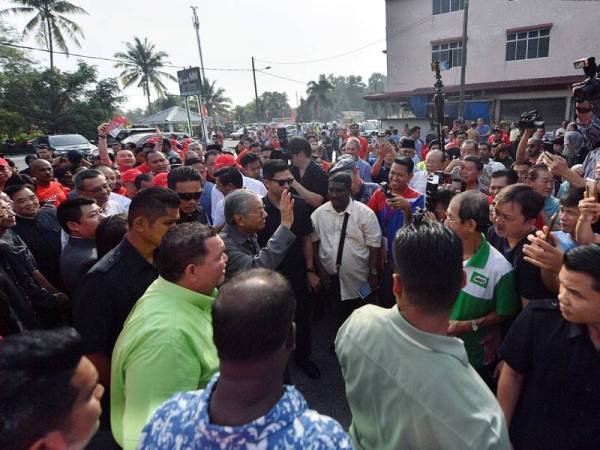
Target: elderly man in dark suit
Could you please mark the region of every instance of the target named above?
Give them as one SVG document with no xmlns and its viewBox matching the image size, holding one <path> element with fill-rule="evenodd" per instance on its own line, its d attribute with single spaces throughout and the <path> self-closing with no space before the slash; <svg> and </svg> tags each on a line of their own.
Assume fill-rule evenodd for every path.
<svg viewBox="0 0 600 450">
<path fill-rule="evenodd" d="M 296 237 L 290 229 L 294 221 L 293 205 L 294 201 L 286 190 L 282 196 L 280 205 L 281 223 L 263 249 L 258 243 L 256 233 L 265 227 L 267 214 L 261 199 L 257 194 L 244 189 L 240 189 L 229 194 L 225 199 L 224 212 L 226 224 L 220 235 L 225 244 L 228 258 L 226 269 L 226 279 L 231 278 L 237 271 L 255 268 L 264 268 L 275 269 L 280 265 Z"/>
</svg>

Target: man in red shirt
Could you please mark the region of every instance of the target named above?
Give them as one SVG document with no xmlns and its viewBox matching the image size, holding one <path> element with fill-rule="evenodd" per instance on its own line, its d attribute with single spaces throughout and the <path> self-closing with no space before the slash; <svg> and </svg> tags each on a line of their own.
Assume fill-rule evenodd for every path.
<svg viewBox="0 0 600 450">
<path fill-rule="evenodd" d="M 69 192 L 69 190 L 53 179 L 53 169 L 51 164 L 47 161 L 43 159 L 37 159 L 31 163 L 31 173 L 36 182 L 36 195 L 40 203 L 50 204 L 57 207 L 66 199 Z"/>
<path fill-rule="evenodd" d="M 360 135 L 360 129 L 359 124 L 355 123 L 350 126 L 350 135 L 357 138 L 360 142 L 360 146 L 359 157 L 364 160 L 367 160 L 369 152 L 368 151 L 369 144 L 367 139 L 361 136 Z"/>
</svg>

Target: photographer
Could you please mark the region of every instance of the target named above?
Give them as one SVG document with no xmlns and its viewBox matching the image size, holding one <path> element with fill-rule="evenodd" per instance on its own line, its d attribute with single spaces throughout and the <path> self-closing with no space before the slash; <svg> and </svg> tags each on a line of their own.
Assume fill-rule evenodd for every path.
<svg viewBox="0 0 600 450">
<path fill-rule="evenodd" d="M 586 146 L 589 151 L 583 163 L 584 178 L 594 178 L 594 170 L 596 163 L 600 158 L 600 119 L 594 114 L 592 104 L 586 100 L 581 102 L 576 102 L 576 111 L 578 131 L 583 135 Z"/>
</svg>

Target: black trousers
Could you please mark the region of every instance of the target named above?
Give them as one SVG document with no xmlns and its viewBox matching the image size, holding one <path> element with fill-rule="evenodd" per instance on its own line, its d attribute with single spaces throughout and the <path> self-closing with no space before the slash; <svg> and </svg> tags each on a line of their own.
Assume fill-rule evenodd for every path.
<svg viewBox="0 0 600 450">
<path fill-rule="evenodd" d="M 353 311 L 372 302 L 372 296 L 370 296 L 366 299 L 358 298 L 342 300 L 341 297 L 340 283 L 338 275 L 330 276 L 331 295 L 332 309 L 336 324 L 337 330 L 346 321 Z"/>
<path fill-rule="evenodd" d="M 311 320 L 313 311 L 314 297 L 308 290 L 305 273 L 303 270 L 301 274 L 286 274 L 286 277 L 290 283 L 296 299 L 296 307 L 294 319 L 296 326 L 296 346 L 294 356 L 295 360 L 300 360 L 308 358 L 312 351 L 311 326 Z"/>
</svg>

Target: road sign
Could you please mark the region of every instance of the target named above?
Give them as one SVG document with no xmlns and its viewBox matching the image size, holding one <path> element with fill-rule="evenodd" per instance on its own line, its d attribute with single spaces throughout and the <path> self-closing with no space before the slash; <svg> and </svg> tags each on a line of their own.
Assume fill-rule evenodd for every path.
<svg viewBox="0 0 600 450">
<path fill-rule="evenodd" d="M 192 68 L 186 69 L 177 72 L 177 75 L 180 93 L 181 96 L 193 96 L 201 94 L 201 83 L 200 70 L 197 66 Z"/>
</svg>

